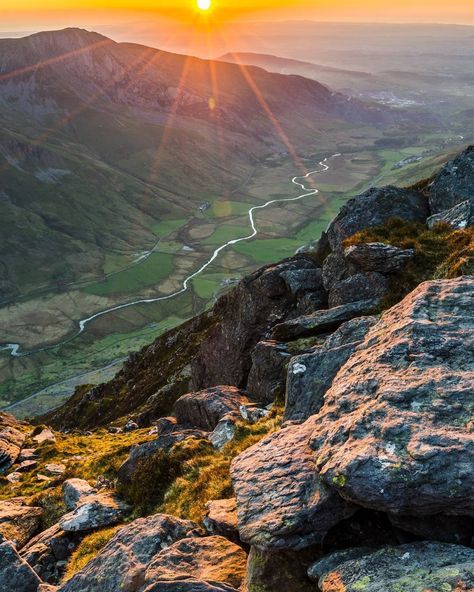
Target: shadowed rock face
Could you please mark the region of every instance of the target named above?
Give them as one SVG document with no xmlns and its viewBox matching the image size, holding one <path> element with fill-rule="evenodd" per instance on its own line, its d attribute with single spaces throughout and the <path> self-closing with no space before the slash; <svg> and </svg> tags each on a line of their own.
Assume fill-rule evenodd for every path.
<svg viewBox="0 0 474 592">
<path fill-rule="evenodd" d="M 18 428 L 20 424 L 13 416 L 5 413 L 0 413 L 0 474 L 4 473 L 9 468 L 14 464 L 20 453 L 21 448 L 25 440 L 25 435 Z"/>
<path fill-rule="evenodd" d="M 474 145 L 470 147 L 453 160 L 446 164 L 436 177 L 431 188 L 429 201 L 432 214 L 437 214 L 450 209 L 459 204 L 468 200 L 474 202 Z"/>
<path fill-rule="evenodd" d="M 40 579 L 30 566 L 19 556 L 14 547 L 10 542 L 5 542 L 0 545 L 0 590 L 4 591 L 27 592 L 37 592 L 39 586 L 41 582 Z"/>
<path fill-rule="evenodd" d="M 330 225 L 327 233 L 330 246 L 333 251 L 341 250 L 343 241 L 359 231 L 380 225 L 392 218 L 396 217 L 413 221 L 424 222 L 429 214 L 428 204 L 426 198 L 416 191 L 388 186 L 383 188 L 373 188 L 347 202 L 338 215 Z"/>
<path fill-rule="evenodd" d="M 355 263 L 362 269 L 369 272 L 390 273 L 401 269 L 408 261 L 414 257 L 415 253 L 414 249 L 403 249 L 382 243 L 367 243 L 348 247 L 344 252 L 344 256 Z"/>
<path fill-rule="evenodd" d="M 432 592 L 442 592 L 449 590 L 460 592 L 469 592 L 474 584 L 474 550 L 464 547 L 445 544 L 424 542 L 394 547 L 385 547 L 376 551 L 357 549 L 336 553 L 325 558 L 313 565 L 308 572 L 312 580 L 318 582 L 321 592 L 338 592 L 342 590 L 346 592 L 385 592 L 395 590 L 403 590 L 403 592 L 418 592 L 423 589 Z"/>
<path fill-rule="evenodd" d="M 422 515 L 444 513 L 461 515 L 474 514 L 474 501 L 471 494 L 474 486 L 474 438 L 472 434 L 472 413 L 474 405 L 474 277 L 465 277 L 455 280 L 435 281 L 422 284 L 402 302 L 388 311 L 366 336 L 365 340 L 338 373 L 325 397 L 325 403 L 317 419 L 311 442 L 320 476 L 326 484 L 336 487 L 343 497 L 365 507 L 392 512 Z"/>
</svg>

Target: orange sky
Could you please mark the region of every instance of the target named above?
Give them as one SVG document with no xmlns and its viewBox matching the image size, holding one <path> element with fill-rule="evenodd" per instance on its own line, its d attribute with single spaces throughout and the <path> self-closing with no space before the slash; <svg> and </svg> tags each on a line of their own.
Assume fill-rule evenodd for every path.
<svg viewBox="0 0 474 592">
<path fill-rule="evenodd" d="M 428 22 L 447 22 L 467 24 L 474 24 L 474 0 L 398 0 L 392 3 L 385 0 L 294 0 L 290 2 L 283 0 L 213 0 L 215 21 L 234 19 L 281 19 L 288 18 L 299 19 L 363 21 Z M 75 21 L 78 26 L 93 21 L 112 24 L 116 22 L 123 22 L 132 15 L 138 17 L 145 12 L 152 12 L 158 16 L 171 16 L 184 20 L 192 18 L 195 7 L 195 0 L 20 0 L 14 1 L 0 0 L 0 29 L 5 31 L 46 26 L 63 26 Z"/>
</svg>

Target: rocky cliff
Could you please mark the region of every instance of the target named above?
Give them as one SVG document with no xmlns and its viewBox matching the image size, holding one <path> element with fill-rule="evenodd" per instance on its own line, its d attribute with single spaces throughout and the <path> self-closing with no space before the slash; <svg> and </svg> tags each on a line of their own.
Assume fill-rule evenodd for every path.
<svg viewBox="0 0 474 592">
<path fill-rule="evenodd" d="M 0 512 L 0 589 L 24 592 L 186 592 L 274 592 L 278 590 L 336 592 L 466 592 L 474 590 L 474 448 L 473 427 L 474 387 L 474 150 L 471 146 L 432 178 L 409 189 L 390 187 L 373 189 L 349 201 L 319 240 L 307 252 L 255 272 L 219 300 L 210 311 L 159 338 L 155 343 L 132 356 L 112 382 L 90 389 L 82 386 L 67 404 L 33 426 L 3 414 L 0 419 L 0 463 L 2 474 Z"/>
</svg>

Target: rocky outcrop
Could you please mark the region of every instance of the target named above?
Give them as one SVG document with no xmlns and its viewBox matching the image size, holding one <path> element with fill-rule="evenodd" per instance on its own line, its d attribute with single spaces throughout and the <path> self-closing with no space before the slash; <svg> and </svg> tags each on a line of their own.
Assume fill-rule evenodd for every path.
<svg viewBox="0 0 474 592">
<path fill-rule="evenodd" d="M 336 329 L 342 324 L 354 318 L 369 313 L 376 303 L 374 300 L 363 300 L 321 311 L 316 312 L 311 315 L 303 316 L 277 325 L 273 331 L 273 337 L 278 340 L 285 341 L 289 341 L 305 337 L 323 334 Z"/>
<path fill-rule="evenodd" d="M 474 381 L 474 278 L 466 277 L 454 280 L 435 281 L 422 284 L 402 302 L 385 313 L 339 372 L 325 396 L 325 404 L 318 416 L 310 444 L 315 453 L 317 471 L 326 484 L 336 488 L 344 498 L 366 507 L 389 512 L 425 515 L 444 513 L 461 515 L 474 513 L 474 506 L 470 495 L 473 485 L 474 444 L 471 433 L 472 409 L 472 385 Z"/>
<path fill-rule="evenodd" d="M 204 340 L 192 365 L 194 388 L 199 389 L 214 386 L 218 384 L 230 384 L 241 388 L 245 386 L 251 367 L 251 353 L 256 344 L 267 335 L 274 325 L 286 318 L 324 307 L 327 299 L 320 271 L 314 260 L 303 255 L 272 266 L 268 266 L 247 277 L 233 290 L 219 299 L 213 310 L 220 321 L 211 332 L 208 338 Z"/>
<path fill-rule="evenodd" d="M 156 555 L 146 569 L 143 590 L 152 585 L 179 580 L 179 582 L 194 581 L 205 583 L 211 585 L 215 583 L 228 585 L 239 589 L 245 576 L 246 562 L 246 555 L 240 547 L 219 536 L 204 537 L 196 537 L 181 539 Z"/>
<path fill-rule="evenodd" d="M 474 198 L 474 146 L 470 146 L 468 149 L 451 161 L 446 164 L 436 176 L 430 190 L 430 194 L 429 201 L 432 214 L 437 214 L 450 209 L 467 200 L 473 202 Z"/>
<path fill-rule="evenodd" d="M 129 506 L 115 494 L 111 492 L 102 492 L 96 494 L 85 496 L 79 503 L 73 511 L 67 514 L 60 519 L 59 525 L 64 532 L 79 532 L 92 530 L 119 523 L 130 510 Z"/>
<path fill-rule="evenodd" d="M 474 550 L 465 547 L 436 543 L 425 542 L 393 547 L 386 547 L 372 552 L 353 550 L 348 553 L 344 551 L 323 559 L 311 567 L 309 572 L 311 579 L 318 583 L 319 589 L 323 592 L 339 592 L 343 590 L 347 592 L 383 592 L 399 590 L 406 592 L 418 592 L 422 590 L 433 592 L 444 592 L 448 590 L 462 592 L 471 590 L 474 585 Z"/>
<path fill-rule="evenodd" d="M 389 284 L 387 278 L 382 274 L 375 272 L 369 272 L 367 273 L 358 273 L 336 283 L 331 289 L 329 295 L 329 305 L 331 308 L 359 302 L 361 300 L 372 301 L 376 305 L 388 294 L 389 288 Z"/>
<path fill-rule="evenodd" d="M 4 591 L 27 592 L 37 592 L 38 588 L 41 583 L 40 579 L 30 566 L 19 556 L 12 543 L 8 542 L 4 542 L 0 544 L 0 590 Z"/>
<path fill-rule="evenodd" d="M 285 344 L 270 340 L 258 342 L 252 353 L 252 364 L 247 385 L 247 391 L 251 394 L 253 398 L 261 403 L 266 404 L 272 403 L 276 400 L 283 400 L 285 394 L 286 374 L 287 366 L 292 355 Z"/>
<path fill-rule="evenodd" d="M 361 317 L 345 323 L 319 347 L 314 347 L 312 353 L 293 357 L 288 370 L 287 388 L 284 419 L 288 420 L 302 422 L 319 412 L 323 404 L 324 396 L 339 370 L 354 352 L 357 347 L 364 339 L 366 334 L 376 321 L 376 317 Z"/>
<path fill-rule="evenodd" d="M 310 420 L 304 424 L 284 429 L 269 436 L 237 457 L 232 463 L 231 472 L 237 503 L 239 532 L 241 540 L 260 549 L 297 549 L 306 547 L 321 541 L 330 528 L 354 511 L 352 505 L 343 501 L 339 495 L 320 481 L 316 472 L 314 455 L 309 445 L 310 437 L 314 429 L 314 421 Z"/>
<path fill-rule="evenodd" d="M 344 251 L 344 256 L 366 272 L 378 272 L 384 274 L 391 273 L 397 271 L 406 265 L 406 263 L 414 257 L 415 253 L 414 249 L 403 249 L 382 243 L 366 243 L 347 247 Z"/>
<path fill-rule="evenodd" d="M 383 188 L 373 188 L 347 202 L 330 225 L 327 232 L 328 240 L 332 250 L 337 251 L 343 249 L 343 241 L 360 231 L 380 225 L 392 218 L 399 218 L 424 223 L 430 212 L 426 198 L 417 191 L 388 186 Z"/>
<path fill-rule="evenodd" d="M 200 534 L 200 530 L 195 523 L 162 514 L 158 514 L 145 518 L 139 519 L 120 529 L 101 551 L 81 570 L 59 588 L 59 592 L 115 592 L 119 590 L 123 592 L 136 592 L 143 587 L 147 567 L 154 557 L 164 549 L 181 539 Z"/>
<path fill-rule="evenodd" d="M 2 413 L 0 415 L 0 474 L 4 473 L 7 470 L 14 464 L 18 457 L 26 437 L 24 433 L 18 429 L 21 424 L 12 416 L 8 414 Z"/>
<path fill-rule="evenodd" d="M 179 424 L 185 425 L 208 431 L 212 431 L 223 417 L 229 413 L 239 411 L 240 407 L 249 403 L 248 399 L 239 389 L 229 386 L 219 386 L 198 392 L 186 394 L 177 401 L 174 408 L 177 420 Z"/>
</svg>

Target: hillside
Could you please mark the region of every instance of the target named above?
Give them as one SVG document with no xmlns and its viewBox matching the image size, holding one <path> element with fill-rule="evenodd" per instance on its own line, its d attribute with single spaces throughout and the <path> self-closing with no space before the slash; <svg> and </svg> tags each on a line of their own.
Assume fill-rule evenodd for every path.
<svg viewBox="0 0 474 592">
<path fill-rule="evenodd" d="M 410 187 L 375 187 L 349 200 L 310 251 L 259 269 L 217 300 L 212 308 L 130 356 L 122 371 L 112 381 L 97 387 L 82 386 L 65 405 L 32 425 L 2 413 L 0 432 L 1 461 L 0 518 L 0 586 L 13 585 L 17 592 L 274 592 L 283 589 L 307 592 L 469 592 L 474 586 L 474 536 L 472 420 L 474 369 L 474 149 L 472 145 L 428 178 Z"/>
</svg>

